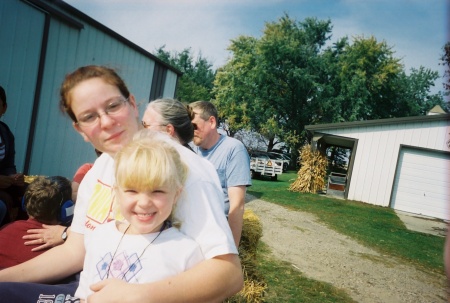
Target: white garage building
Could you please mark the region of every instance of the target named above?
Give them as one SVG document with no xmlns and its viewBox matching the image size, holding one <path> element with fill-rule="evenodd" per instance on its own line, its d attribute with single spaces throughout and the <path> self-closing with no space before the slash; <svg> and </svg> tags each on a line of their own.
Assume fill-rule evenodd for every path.
<svg viewBox="0 0 450 303">
<path fill-rule="evenodd" d="M 385 119 L 344 123 L 339 123 L 305 126 L 311 136 L 312 146 L 324 151 L 328 146 L 337 146 L 350 149 L 351 153 L 348 167 L 344 198 L 382 206 L 388 206 L 398 210 L 446 220 L 450 219 L 450 114 L 430 114 L 425 116 Z"/>
</svg>

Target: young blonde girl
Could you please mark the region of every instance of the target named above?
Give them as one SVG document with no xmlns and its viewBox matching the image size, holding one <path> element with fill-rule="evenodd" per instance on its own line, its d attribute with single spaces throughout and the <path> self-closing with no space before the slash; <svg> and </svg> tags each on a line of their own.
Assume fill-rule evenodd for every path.
<svg viewBox="0 0 450 303">
<path fill-rule="evenodd" d="M 115 174 L 116 184 L 114 189 L 118 209 L 125 220 L 121 221 L 112 221 L 97 227 L 86 244 L 86 255 L 78 289 L 75 296 L 84 299 L 90 294 L 89 286 L 99 281 L 109 278 L 116 278 L 131 283 L 140 283 L 156 281 L 175 275 L 190 268 L 204 259 L 203 255 L 198 245 L 195 241 L 181 233 L 174 225 L 179 226 L 180 222 L 175 222 L 172 213 L 178 199 L 182 193 L 183 185 L 188 173 L 188 169 L 170 140 L 166 135 L 150 131 L 144 130 L 145 134 L 139 134 L 135 139 L 115 155 Z"/>
</svg>

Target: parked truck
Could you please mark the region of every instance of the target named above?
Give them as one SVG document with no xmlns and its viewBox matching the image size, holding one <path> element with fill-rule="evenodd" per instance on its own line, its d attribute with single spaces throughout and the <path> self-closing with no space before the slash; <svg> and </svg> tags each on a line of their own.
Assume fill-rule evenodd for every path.
<svg viewBox="0 0 450 303">
<path fill-rule="evenodd" d="M 282 174 L 283 170 L 283 160 L 277 160 L 271 159 L 266 155 L 251 155 L 250 162 L 250 169 L 252 178 L 257 178 L 261 176 L 269 176 L 273 180 L 277 180 L 277 176 Z"/>
</svg>

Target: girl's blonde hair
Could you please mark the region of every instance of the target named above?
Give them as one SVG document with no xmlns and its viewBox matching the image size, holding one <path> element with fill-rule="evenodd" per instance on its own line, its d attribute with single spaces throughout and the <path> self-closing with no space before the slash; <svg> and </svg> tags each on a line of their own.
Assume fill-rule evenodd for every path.
<svg viewBox="0 0 450 303">
<path fill-rule="evenodd" d="M 174 145 L 180 143 L 170 142 L 172 139 L 168 135 L 145 129 L 140 131 L 134 136 L 133 140 L 124 147 L 115 155 L 115 169 L 116 189 L 132 189 L 138 191 L 151 191 L 162 186 L 167 186 L 170 190 L 180 191 L 178 198 L 182 193 L 182 189 L 188 174 L 188 167 L 182 160 Z M 175 206 L 169 219 L 174 227 L 180 228 L 181 222 L 173 216 Z"/>
<path fill-rule="evenodd" d="M 162 186 L 168 186 L 173 189 L 178 190 L 182 188 L 186 179 L 188 172 L 188 168 L 181 158 L 173 143 L 168 141 L 171 139 L 154 131 L 145 130 L 141 130 L 134 139 L 117 153 L 115 157 L 115 172 L 116 186 L 123 188 L 131 188 L 138 191 L 149 191 Z"/>
</svg>

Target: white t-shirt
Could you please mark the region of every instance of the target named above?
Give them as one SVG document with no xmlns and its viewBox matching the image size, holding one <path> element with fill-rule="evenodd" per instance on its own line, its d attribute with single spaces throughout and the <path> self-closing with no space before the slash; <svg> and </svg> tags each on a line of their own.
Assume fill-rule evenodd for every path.
<svg viewBox="0 0 450 303">
<path fill-rule="evenodd" d="M 108 278 L 115 278 L 123 280 L 129 283 L 141 283 L 157 281 L 180 273 L 187 270 L 203 260 L 204 258 L 199 246 L 196 242 L 173 227 L 160 232 L 136 235 L 124 234 L 117 229 L 116 222 L 112 221 L 97 227 L 86 243 L 86 255 L 83 269 L 81 273 L 79 286 L 74 297 L 84 299 L 92 292 L 88 286 Z"/>
<path fill-rule="evenodd" d="M 180 231 L 195 240 L 200 245 L 202 252 L 206 259 L 221 255 L 238 253 L 233 238 L 228 222 L 224 214 L 224 199 L 219 179 L 213 165 L 180 144 L 170 141 L 180 153 L 182 159 L 190 168 L 183 192 L 177 204 L 174 215 L 181 223 Z M 114 159 L 104 152 L 95 162 L 81 183 L 79 189 L 71 228 L 71 232 L 84 234 L 86 246 L 89 240 L 90 232 L 95 229 L 98 225 L 106 223 L 114 219 L 123 220 L 114 211 L 113 191 L 114 177 Z"/>
</svg>

